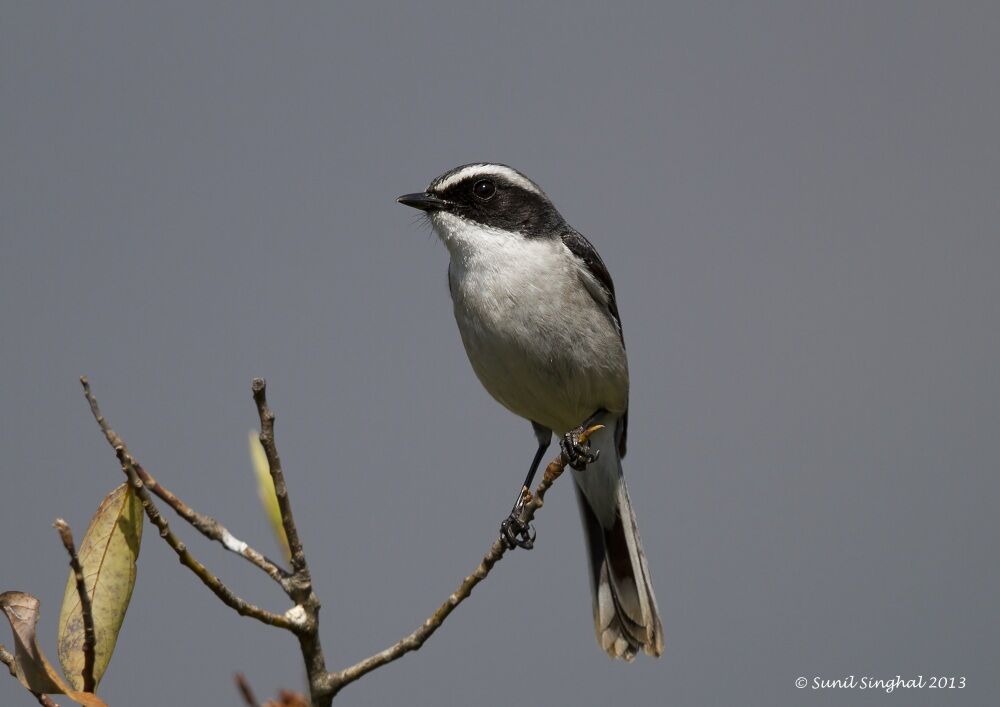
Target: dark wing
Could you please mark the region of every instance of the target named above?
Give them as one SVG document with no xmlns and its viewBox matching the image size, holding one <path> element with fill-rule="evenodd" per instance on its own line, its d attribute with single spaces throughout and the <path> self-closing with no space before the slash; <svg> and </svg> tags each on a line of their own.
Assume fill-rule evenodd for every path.
<svg viewBox="0 0 1000 707">
<path fill-rule="evenodd" d="M 574 230 L 561 234 L 562 241 L 571 252 L 582 261 L 589 272 L 603 288 L 607 295 L 607 306 L 615 324 L 624 348 L 624 341 L 621 321 L 616 301 L 614 286 L 611 276 L 606 266 L 594 247 L 584 236 Z M 619 457 L 624 458 L 626 451 L 626 445 L 628 414 L 627 410 L 621 419 L 618 437 Z"/>
<path fill-rule="evenodd" d="M 581 234 L 575 231 L 570 231 L 561 236 L 564 244 L 574 255 L 582 261 L 592 276 L 601 284 L 608 296 L 608 307 L 618 330 L 621 337 L 622 330 L 619 312 L 617 307 L 613 282 L 609 272 L 593 245 Z M 624 340 L 622 336 L 622 342 L 624 347 Z"/>
</svg>

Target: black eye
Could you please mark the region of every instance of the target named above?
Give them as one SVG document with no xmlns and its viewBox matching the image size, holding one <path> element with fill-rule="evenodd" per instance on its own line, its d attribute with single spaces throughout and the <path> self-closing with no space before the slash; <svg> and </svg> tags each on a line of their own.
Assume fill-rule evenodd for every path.
<svg viewBox="0 0 1000 707">
<path fill-rule="evenodd" d="M 476 182 L 473 186 L 473 192 L 476 197 L 484 201 L 488 200 L 493 197 L 496 191 L 495 185 L 492 180 L 483 179 Z"/>
</svg>

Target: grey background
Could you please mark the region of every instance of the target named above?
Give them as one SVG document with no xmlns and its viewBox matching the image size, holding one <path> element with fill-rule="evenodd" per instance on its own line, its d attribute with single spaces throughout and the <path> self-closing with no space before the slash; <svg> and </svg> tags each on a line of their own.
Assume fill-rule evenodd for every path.
<svg viewBox="0 0 1000 707">
<path fill-rule="evenodd" d="M 323 635 L 332 667 L 378 651 L 417 625 L 479 561 L 506 510 L 534 447 L 530 428 L 494 403 L 474 379 L 455 330 L 445 282 L 446 252 L 394 199 L 459 163 L 484 159 L 510 162 L 543 185 L 569 220 L 597 244 L 616 280 L 634 380 L 628 474 L 666 628 L 665 657 L 610 663 L 594 644 L 579 522 L 569 485 L 558 484 L 537 524 L 539 547 L 510 556 L 424 649 L 348 688 L 342 704 L 811 704 L 989 704 L 997 693 L 997 516 L 1000 402 L 998 66 L 1000 11 L 991 3 L 589 4 L 250 5 L 4 2 L 0 14 L 0 588 L 33 591 L 43 600 L 43 639 L 50 655 L 67 564 L 50 522 L 62 514 L 81 535 L 100 497 L 122 478 L 81 397 L 76 376 L 88 373 L 110 419 L 147 467 L 177 493 L 265 551 L 276 551 L 251 483 L 246 436 L 255 421 L 249 378 L 267 375 L 294 504 L 324 606 Z M 148 531 L 133 603 L 102 692 L 111 705 L 240 704 L 230 674 L 245 671 L 261 695 L 302 684 L 294 641 L 225 610 Z M 964 674 L 965 691 L 894 693 L 796 690 L 794 678 Z M 284 609 L 283 597 L 245 564 L 175 524 L 198 555 L 253 601 Z M 30 704 L 17 683 L 0 679 L 0 705 Z"/>
</svg>

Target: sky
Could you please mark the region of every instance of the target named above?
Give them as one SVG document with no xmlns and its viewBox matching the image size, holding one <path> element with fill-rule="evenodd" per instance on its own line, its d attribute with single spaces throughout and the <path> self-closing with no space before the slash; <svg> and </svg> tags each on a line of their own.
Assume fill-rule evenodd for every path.
<svg viewBox="0 0 1000 707">
<path fill-rule="evenodd" d="M 322 605 L 322 635 L 330 668 L 341 668 L 382 649 L 416 627 L 471 571 L 493 540 L 535 448 L 531 427 L 496 404 L 476 381 L 457 336 L 445 278 L 447 252 L 413 213 L 393 201 L 457 164 L 483 160 L 510 163 L 543 186 L 568 221 L 594 242 L 615 280 L 631 370 L 628 480 L 665 628 L 665 656 L 622 665 L 607 659 L 594 640 L 582 533 L 569 483 L 556 483 L 536 521 L 536 549 L 511 553 L 422 649 L 346 688 L 335 704 L 762 705 L 986 705 L 998 693 L 998 505 L 1000 460 L 1000 181 L 1000 7 L 990 3 L 301 3 L 10 3 L 0 5 L 0 586 L 34 593 L 42 600 L 41 644 L 51 657 L 68 566 L 51 521 L 64 516 L 80 538 L 101 497 L 124 478 L 80 395 L 78 376 L 87 374 L 108 418 L 146 468 L 182 498 L 269 555 L 279 553 L 257 500 L 246 443 L 256 420 L 250 378 L 266 376 L 291 497 Z M 231 675 L 243 671 L 261 697 L 304 684 L 295 641 L 224 608 L 147 527 L 134 597 L 100 693 L 110 705 L 241 705 Z M 195 555 L 248 599 L 282 612 L 287 600 L 262 574 L 174 521 Z M 797 689 L 795 679 L 965 676 L 962 690 Z M 33 703 L 13 679 L 2 678 L 0 705 Z"/>
</svg>

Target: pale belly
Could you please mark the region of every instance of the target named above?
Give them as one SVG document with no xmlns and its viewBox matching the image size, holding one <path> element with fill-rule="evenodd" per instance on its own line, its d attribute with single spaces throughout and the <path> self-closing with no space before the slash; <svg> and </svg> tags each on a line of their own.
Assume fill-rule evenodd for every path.
<svg viewBox="0 0 1000 707">
<path fill-rule="evenodd" d="M 580 425 L 599 409 L 622 415 L 628 404 L 628 374 L 626 356 L 618 332 L 606 311 L 576 280 L 520 270 L 507 278 L 501 273 L 463 273 L 451 280 L 455 314 L 466 351 L 477 377 L 492 396 L 511 411 L 561 434 Z"/>
</svg>

